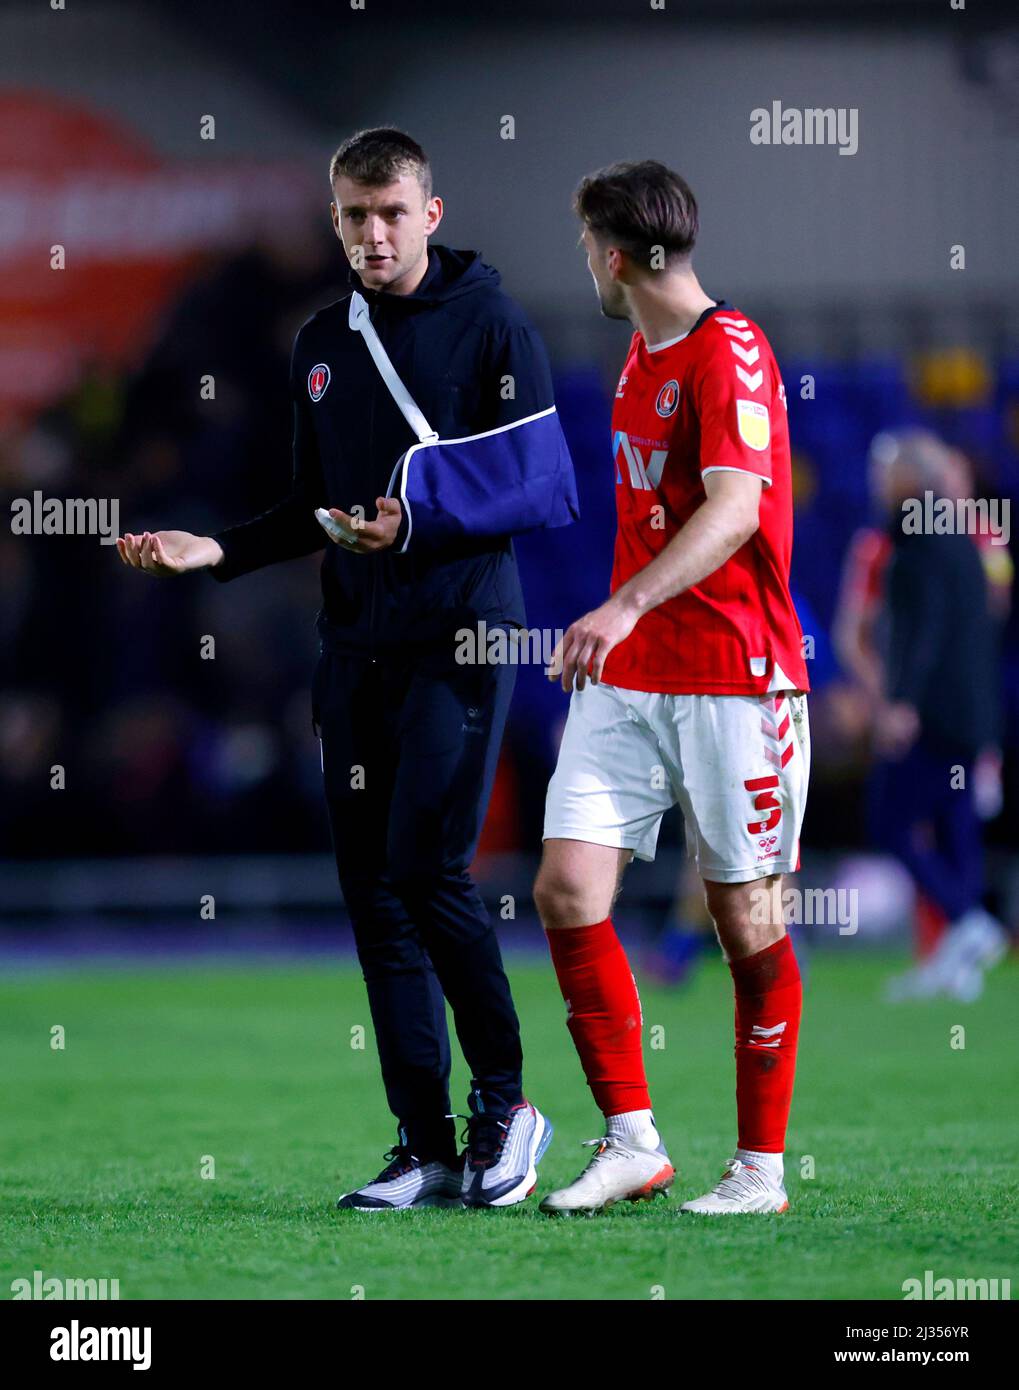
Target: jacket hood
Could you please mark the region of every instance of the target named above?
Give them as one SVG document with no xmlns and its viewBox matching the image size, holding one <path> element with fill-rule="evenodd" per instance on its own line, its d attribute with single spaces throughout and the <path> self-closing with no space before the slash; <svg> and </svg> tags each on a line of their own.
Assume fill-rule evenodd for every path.
<svg viewBox="0 0 1019 1390">
<path fill-rule="evenodd" d="M 457 250 L 441 246 L 430 246 L 428 255 L 429 263 L 425 275 L 417 289 L 409 295 L 394 295 L 365 288 L 357 272 L 350 268 L 349 281 L 352 289 L 362 294 L 369 303 L 384 303 L 388 305 L 431 305 L 449 302 L 477 292 L 497 288 L 502 280 L 499 272 L 482 260 L 480 252 L 472 250 Z"/>
</svg>

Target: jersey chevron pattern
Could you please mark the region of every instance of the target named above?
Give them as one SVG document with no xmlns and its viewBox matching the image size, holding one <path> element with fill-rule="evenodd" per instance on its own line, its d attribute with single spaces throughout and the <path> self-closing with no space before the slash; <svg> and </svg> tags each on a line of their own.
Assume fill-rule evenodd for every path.
<svg viewBox="0 0 1019 1390">
<path fill-rule="evenodd" d="M 800 627 L 789 590 L 792 525 L 790 450 L 784 389 L 773 353 L 760 327 L 724 302 L 706 311 L 687 335 L 650 348 L 635 331 L 613 404 L 612 431 L 617 506 L 617 527 L 611 588 L 613 592 L 657 557 L 705 499 L 704 476 L 716 470 L 746 471 L 763 479 L 759 528 L 749 541 L 701 583 L 649 611 L 606 660 L 603 681 L 623 688 L 671 694 L 762 694 L 768 691 L 777 666 L 792 687 L 809 690 Z"/>
</svg>

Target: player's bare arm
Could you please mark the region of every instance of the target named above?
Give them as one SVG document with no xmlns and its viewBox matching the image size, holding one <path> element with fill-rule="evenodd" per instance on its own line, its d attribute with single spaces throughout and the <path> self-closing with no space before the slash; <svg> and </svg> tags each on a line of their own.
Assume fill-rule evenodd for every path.
<svg viewBox="0 0 1019 1390">
<path fill-rule="evenodd" d="M 600 679 L 605 660 L 614 647 L 626 638 L 643 614 L 702 581 L 726 562 L 757 531 L 762 481 L 750 473 L 722 471 L 708 473 L 704 479 L 706 499 L 664 549 L 662 553 L 618 589 L 606 603 L 572 623 L 554 654 L 547 676 L 560 679 L 565 691 L 585 686 L 588 674 L 596 685 Z"/>
</svg>

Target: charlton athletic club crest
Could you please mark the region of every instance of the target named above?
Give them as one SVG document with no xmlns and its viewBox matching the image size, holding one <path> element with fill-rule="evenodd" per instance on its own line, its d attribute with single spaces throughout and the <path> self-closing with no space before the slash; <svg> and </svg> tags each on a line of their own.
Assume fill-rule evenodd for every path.
<svg viewBox="0 0 1019 1390">
<path fill-rule="evenodd" d="M 674 378 L 665 384 L 658 393 L 656 404 L 656 410 L 660 417 L 667 418 L 674 413 L 678 405 L 679 395 L 678 382 Z"/>
<path fill-rule="evenodd" d="M 321 363 L 314 366 L 309 373 L 308 380 L 308 390 L 312 401 L 319 401 L 327 389 L 330 379 L 330 370 L 327 364 Z"/>
</svg>

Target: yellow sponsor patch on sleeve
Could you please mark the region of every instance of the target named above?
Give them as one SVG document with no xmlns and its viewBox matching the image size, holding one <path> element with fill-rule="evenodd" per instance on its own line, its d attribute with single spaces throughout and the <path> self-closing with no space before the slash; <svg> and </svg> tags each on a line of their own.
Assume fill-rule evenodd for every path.
<svg viewBox="0 0 1019 1390">
<path fill-rule="evenodd" d="M 744 443 L 753 450 L 761 452 L 768 448 L 770 440 L 770 422 L 768 408 L 763 404 L 749 400 L 737 399 L 736 404 L 739 435 Z"/>
</svg>

